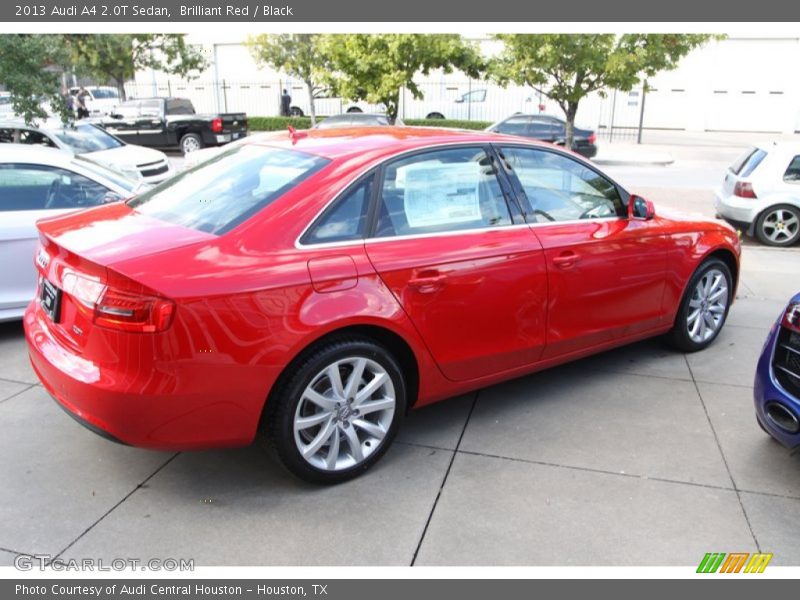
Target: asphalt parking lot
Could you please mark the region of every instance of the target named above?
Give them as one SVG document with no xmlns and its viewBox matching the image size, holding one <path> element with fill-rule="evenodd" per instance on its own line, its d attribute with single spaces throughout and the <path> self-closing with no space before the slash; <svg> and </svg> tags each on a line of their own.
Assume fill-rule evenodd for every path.
<svg viewBox="0 0 800 600">
<path fill-rule="evenodd" d="M 201 565 L 697 565 L 706 552 L 773 552 L 775 565 L 800 565 L 800 460 L 771 440 L 757 427 L 752 406 L 752 384 L 756 360 L 768 330 L 800 281 L 800 248 L 779 251 L 748 243 L 744 249 L 739 293 L 724 330 L 711 348 L 694 355 L 675 354 L 658 340 L 646 341 L 437 404 L 410 414 L 394 447 L 368 475 L 338 487 L 322 488 L 298 482 L 256 448 L 223 451 L 160 453 L 119 446 L 92 434 L 70 419 L 43 390 L 29 366 L 20 323 L 0 324 L 0 453 L 3 464 L 0 491 L 0 565 L 11 565 L 16 554 L 46 554 L 63 558 L 191 558 Z M 643 188 L 658 206 L 671 204 L 708 213 L 709 193 Z"/>
</svg>

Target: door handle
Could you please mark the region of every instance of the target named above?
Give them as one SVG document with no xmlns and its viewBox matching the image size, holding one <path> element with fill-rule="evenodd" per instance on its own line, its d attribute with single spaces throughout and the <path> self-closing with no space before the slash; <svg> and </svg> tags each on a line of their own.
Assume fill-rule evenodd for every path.
<svg viewBox="0 0 800 600">
<path fill-rule="evenodd" d="M 447 276 L 442 274 L 438 274 L 425 275 L 413 278 L 408 281 L 408 286 L 413 289 L 421 293 L 430 293 L 439 290 L 444 286 Z"/>
<path fill-rule="evenodd" d="M 572 268 L 576 263 L 580 261 L 580 256 L 573 252 L 569 252 L 558 256 L 553 259 L 554 265 L 562 269 Z"/>
</svg>

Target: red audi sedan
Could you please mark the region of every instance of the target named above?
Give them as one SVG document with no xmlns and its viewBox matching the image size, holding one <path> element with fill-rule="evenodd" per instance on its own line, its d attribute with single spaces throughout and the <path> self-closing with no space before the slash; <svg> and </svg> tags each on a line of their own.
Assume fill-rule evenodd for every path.
<svg viewBox="0 0 800 600">
<path fill-rule="evenodd" d="M 147 448 L 188 449 L 247 445 L 263 435 L 291 473 L 315 482 L 337 483 L 367 470 L 387 450 L 407 410 L 474 389 L 648 337 L 666 334 L 680 351 L 697 351 L 711 344 L 723 326 L 738 282 L 740 243 L 732 228 L 717 222 L 655 214 L 652 203 L 630 194 L 583 158 L 552 146 L 499 134 L 416 128 L 374 128 L 282 133 L 252 138 L 128 201 L 38 222 L 41 243 L 35 258 L 40 288 L 24 319 L 31 361 L 45 387 L 66 411 L 94 431 L 121 442 Z"/>
</svg>

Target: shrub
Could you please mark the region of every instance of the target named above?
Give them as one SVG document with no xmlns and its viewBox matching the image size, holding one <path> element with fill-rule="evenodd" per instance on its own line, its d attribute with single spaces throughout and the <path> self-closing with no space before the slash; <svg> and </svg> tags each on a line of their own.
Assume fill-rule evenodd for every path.
<svg viewBox="0 0 800 600">
<path fill-rule="evenodd" d="M 297 129 L 307 129 L 311 127 L 310 117 L 252 116 L 248 118 L 250 131 L 275 131 L 286 130 L 289 125 Z M 453 120 L 440 119 L 409 119 L 404 121 L 406 125 L 417 126 L 438 127 L 481 130 L 489 126 L 491 122 L 479 121 Z M 324 118 L 318 118 L 319 122 Z"/>
</svg>

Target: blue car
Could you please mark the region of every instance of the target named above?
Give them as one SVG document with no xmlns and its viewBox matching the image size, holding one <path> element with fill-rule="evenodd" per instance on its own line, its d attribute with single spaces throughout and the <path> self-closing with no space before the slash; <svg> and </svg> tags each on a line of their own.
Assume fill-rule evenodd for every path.
<svg viewBox="0 0 800 600">
<path fill-rule="evenodd" d="M 796 294 L 792 299 L 779 319 L 771 329 L 758 362 L 754 387 L 755 410 L 758 422 L 765 431 L 786 447 L 794 449 L 800 445 L 800 294 Z"/>
</svg>

